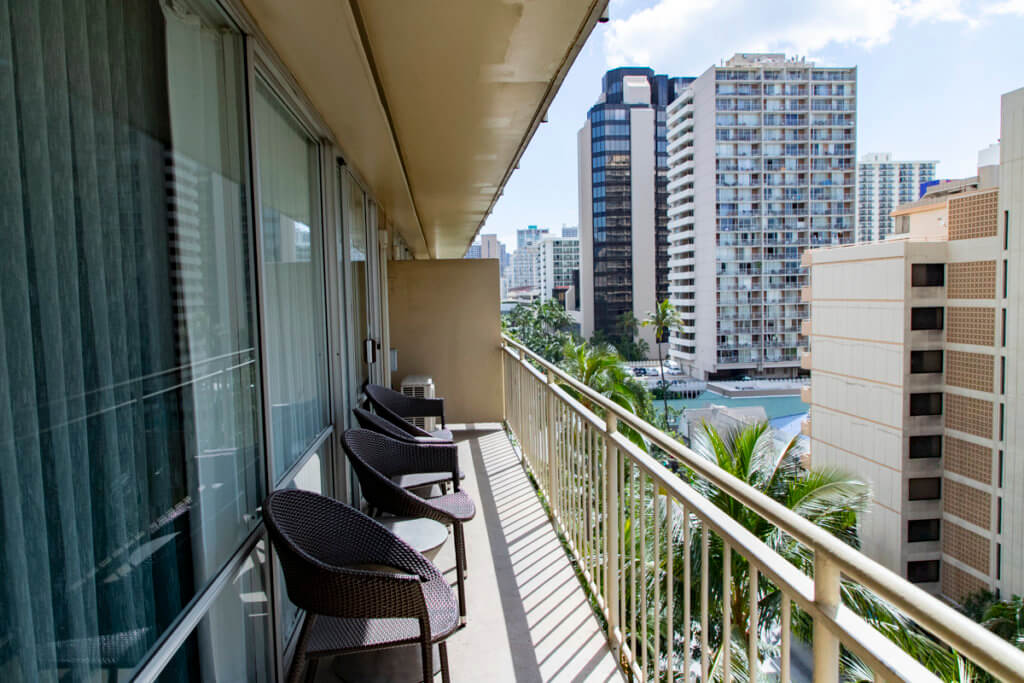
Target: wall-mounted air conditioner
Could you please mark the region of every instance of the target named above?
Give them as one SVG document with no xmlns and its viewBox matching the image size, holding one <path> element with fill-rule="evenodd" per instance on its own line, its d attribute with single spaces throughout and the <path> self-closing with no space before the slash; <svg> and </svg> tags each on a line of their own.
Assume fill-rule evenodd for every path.
<svg viewBox="0 0 1024 683">
<path fill-rule="evenodd" d="M 407 396 L 419 398 L 435 398 L 435 389 L 433 381 L 431 377 L 422 375 L 411 375 L 404 378 L 401 382 L 400 388 L 402 393 Z M 414 424 L 427 431 L 435 431 L 436 417 L 416 417 L 409 420 Z"/>
</svg>

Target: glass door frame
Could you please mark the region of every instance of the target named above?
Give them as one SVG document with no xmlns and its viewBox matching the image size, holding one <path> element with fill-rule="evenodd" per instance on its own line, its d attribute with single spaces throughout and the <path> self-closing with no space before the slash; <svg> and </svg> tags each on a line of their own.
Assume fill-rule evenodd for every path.
<svg viewBox="0 0 1024 683">
<path fill-rule="evenodd" d="M 381 318 L 381 304 L 379 254 L 379 233 L 377 223 L 377 207 L 368 190 L 367 185 L 353 168 L 346 164 L 343 157 L 339 155 L 337 161 L 337 177 L 339 188 L 339 201 L 342 207 L 339 217 L 343 238 L 345 271 L 344 276 L 346 310 L 349 332 L 355 332 L 359 322 L 356 318 L 356 308 L 354 280 L 355 276 L 351 250 L 351 226 L 346 222 L 344 207 L 346 201 L 341 174 L 345 173 L 362 192 L 362 208 L 365 233 L 366 267 L 365 280 L 367 329 L 360 334 L 360 348 L 349 354 L 351 359 L 348 377 L 351 384 L 349 396 L 353 402 L 357 400 L 360 381 L 359 362 L 368 362 L 368 381 L 376 383 L 385 383 L 381 369 L 385 365 L 383 354 L 387 352 L 383 347 L 382 338 L 383 322 Z M 376 360 L 370 364 L 367 360 L 365 342 L 371 338 L 376 344 Z"/>
<path fill-rule="evenodd" d="M 245 144 L 248 161 L 249 186 L 246 199 L 251 216 L 250 235 L 251 282 L 259 361 L 262 462 L 265 494 L 287 485 L 314 454 L 321 450 L 321 477 L 325 494 L 347 501 L 348 486 L 338 486 L 351 469 L 337 464 L 340 434 L 351 421 L 351 370 L 347 355 L 353 311 L 347 233 L 344 223 L 338 170 L 341 154 L 332 133 L 268 43 L 241 0 L 210 0 L 211 4 L 218 6 L 240 31 L 243 40 L 245 93 L 243 107 L 247 127 Z M 258 143 L 254 118 L 257 79 L 261 79 L 317 146 L 320 216 L 323 244 L 322 257 L 327 355 L 326 373 L 329 422 L 294 465 L 280 477 L 280 486 L 275 480 L 270 397 L 268 383 L 265 290 Z M 156 679 L 192 634 L 250 556 L 262 546 L 266 553 L 268 605 L 272 622 L 270 629 L 270 673 L 278 682 L 286 679 L 300 627 L 287 638 L 281 620 L 284 589 L 275 565 L 275 554 L 262 520 L 225 562 L 204 590 L 196 595 L 142 660 L 132 674 L 144 680 Z M 376 333 L 380 335 L 379 280 L 368 278 L 368 315 L 375 315 Z M 377 273 L 377 226 L 368 235 L 368 273 Z M 369 227 L 370 194 L 364 181 L 352 173 L 364 192 L 364 209 Z M 337 235 L 343 234 L 342 254 L 338 254 Z"/>
<path fill-rule="evenodd" d="M 335 300 L 337 267 L 330 257 L 336 252 L 329 237 L 338 214 L 332 198 L 337 195 L 335 181 L 331 179 L 325 161 L 333 155 L 334 146 L 330 141 L 330 132 L 283 66 L 279 64 L 271 51 L 261 43 L 247 36 L 248 106 L 252 184 L 253 226 L 257 248 L 256 269 L 262 383 L 268 388 L 266 317 L 263 263 L 263 242 L 258 143 L 254 113 L 257 81 L 261 79 L 316 146 L 317 158 L 317 185 L 322 245 L 321 261 L 325 316 L 323 323 L 327 350 L 327 377 L 328 425 L 317 436 L 299 459 L 279 478 L 275 477 L 270 391 L 263 391 L 265 471 L 267 492 L 288 487 L 296 475 L 317 452 L 321 453 L 321 479 L 324 495 L 336 497 L 334 465 L 338 451 L 336 441 L 345 424 L 338 421 L 337 387 L 347 385 L 345 374 L 338 374 L 335 358 L 338 341 L 335 325 L 331 321 L 331 302 Z M 282 620 L 285 591 L 276 565 L 274 547 L 267 541 L 273 642 L 276 681 L 286 679 L 303 618 L 300 613 L 298 626 L 287 634 Z"/>
</svg>

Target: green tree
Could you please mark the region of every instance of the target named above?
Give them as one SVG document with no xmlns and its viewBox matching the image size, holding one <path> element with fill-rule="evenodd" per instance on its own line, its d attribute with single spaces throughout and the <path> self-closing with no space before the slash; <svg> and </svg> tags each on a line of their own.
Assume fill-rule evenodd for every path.
<svg viewBox="0 0 1024 683">
<path fill-rule="evenodd" d="M 654 327 L 658 352 L 659 370 L 661 379 L 660 384 L 663 390 L 662 397 L 665 415 L 668 415 L 667 385 L 664 378 L 663 353 L 663 346 L 672 330 L 681 329 L 683 321 L 677 309 L 666 299 L 659 303 L 656 310 L 648 313 L 646 317 L 640 324 L 645 327 L 650 326 Z"/>
<path fill-rule="evenodd" d="M 644 420 L 651 416 L 651 396 L 645 386 L 634 378 L 618 352 L 609 344 L 594 346 L 587 342 L 569 342 L 563 346 L 560 368 L 583 384 Z M 599 414 L 604 414 L 602 410 L 586 397 L 567 384 L 561 387 L 589 409 Z M 646 446 L 639 434 L 623 425 L 623 433 L 646 450 Z"/>
<path fill-rule="evenodd" d="M 561 351 L 564 345 L 572 339 L 573 321 L 561 305 L 554 299 L 545 299 L 517 305 L 503 320 L 503 330 L 508 334 L 522 343 L 528 348 L 550 362 L 557 363 L 561 358 Z"/>
<path fill-rule="evenodd" d="M 617 321 L 618 339 L 614 344 L 626 361 L 637 361 L 646 359 L 649 351 L 649 346 L 646 340 L 638 338 L 640 322 L 630 311 L 622 313 Z"/>
<path fill-rule="evenodd" d="M 1018 648 L 1024 650 L 1024 599 L 1019 595 L 1015 595 L 1009 600 L 1003 600 L 997 601 L 988 606 L 983 615 L 982 623 L 986 628 Z"/>
<path fill-rule="evenodd" d="M 761 423 L 723 434 L 706 423 L 692 438 L 695 453 L 852 546 L 859 547 L 856 529 L 858 515 L 865 510 L 872 496 L 868 484 L 836 468 L 805 469 L 801 463 L 803 449 L 796 437 L 780 447 L 767 424 Z M 708 636 L 712 662 L 720 661 L 723 641 L 728 643 L 739 681 L 744 677 L 750 611 L 750 567 L 738 552 L 731 553 L 731 586 L 727 595 L 723 592 L 724 558 L 722 539 L 711 533 L 707 568 L 701 565 L 701 525 L 694 519 L 687 520 L 675 509 L 673 534 L 674 582 L 682 588 L 675 593 L 673 651 L 679 651 L 679 646 L 695 649 L 699 638 L 699 611 L 691 615 L 692 643 L 683 643 L 683 559 L 685 534 L 690 534 L 691 605 L 701 605 L 701 573 L 708 572 L 710 616 Z M 842 580 L 841 591 L 843 603 L 945 680 L 954 680 L 966 665 L 955 653 L 936 642 L 892 606 L 852 581 Z M 702 495 L 772 549 L 808 575 L 813 575 L 813 552 L 713 484 L 686 469 L 681 475 Z M 761 574 L 757 586 L 759 642 L 766 643 L 779 631 L 783 594 Z M 793 607 L 793 633 L 797 637 L 810 643 L 812 628 L 810 617 Z M 662 496 L 651 496 L 649 529 L 658 518 L 663 525 L 668 501 Z M 865 667 L 844 650 L 843 665 L 846 680 L 858 680 Z M 722 617 L 725 608 L 730 612 L 732 634 L 721 633 Z M 763 646 L 762 658 L 773 654 L 770 647 Z M 625 533 L 636 527 L 630 520 Z M 661 651 L 666 651 L 670 643 L 663 643 Z"/>
</svg>

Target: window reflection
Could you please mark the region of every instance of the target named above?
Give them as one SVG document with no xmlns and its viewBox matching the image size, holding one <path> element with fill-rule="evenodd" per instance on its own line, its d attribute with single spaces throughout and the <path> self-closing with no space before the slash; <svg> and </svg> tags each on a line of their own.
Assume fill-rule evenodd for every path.
<svg viewBox="0 0 1024 683">
<path fill-rule="evenodd" d="M 263 496 L 258 358 L 253 312 L 243 40 L 221 14 L 202 2 L 41 3 L 24 0 L 0 24 L 0 43 L 14 47 L 7 70 L 19 105 L 0 112 L 0 130 L 27 132 L 0 156 L 6 219 L 0 276 L 0 484 L 4 503 L 0 531 L 0 678 L 19 680 L 92 680 L 129 672 L 234 552 L 256 524 L 256 507 Z"/>
<path fill-rule="evenodd" d="M 317 146 L 264 82 L 260 79 L 257 83 L 254 111 L 260 174 L 260 195 L 263 244 L 263 274 L 265 298 L 267 363 L 273 438 L 272 450 L 275 478 L 279 478 L 298 461 L 328 424 L 327 405 L 325 312 L 322 258 L 323 239 L 319 210 Z"/>
</svg>

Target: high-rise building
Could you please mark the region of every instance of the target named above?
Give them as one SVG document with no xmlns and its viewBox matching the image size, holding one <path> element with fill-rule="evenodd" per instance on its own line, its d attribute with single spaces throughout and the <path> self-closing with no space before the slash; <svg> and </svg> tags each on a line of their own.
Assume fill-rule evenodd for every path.
<svg viewBox="0 0 1024 683">
<path fill-rule="evenodd" d="M 998 586 L 1004 595 L 1024 594 L 1024 503 L 1024 441 L 1024 339 L 1021 334 L 1024 317 L 1024 289 L 1019 275 L 1024 272 L 1024 236 L 1021 228 L 1024 215 L 1024 88 L 1002 95 L 1001 112 L 998 218 L 1001 222 L 1003 251 L 996 269 L 1002 271 L 997 296 L 1002 296 L 1005 306 L 1002 311 L 997 308 L 993 313 L 998 319 L 997 341 L 993 345 L 1000 398 L 994 432 L 1000 438 L 999 449 L 991 463 L 995 465 L 990 473 L 996 492 L 997 544 L 994 550 Z"/>
<path fill-rule="evenodd" d="M 527 288 L 534 289 L 538 287 L 538 278 L 539 268 L 538 261 L 539 251 L 537 243 L 530 243 L 516 250 L 512 257 L 512 271 L 511 286 L 516 289 Z"/>
<path fill-rule="evenodd" d="M 480 258 L 489 259 L 498 259 L 499 261 L 503 259 L 504 245 L 498 239 L 496 234 L 484 234 L 480 236 L 481 238 L 481 254 Z"/>
<path fill-rule="evenodd" d="M 537 253 L 536 264 L 537 273 L 536 282 L 542 298 L 554 297 L 556 289 L 565 289 L 573 285 L 573 273 L 579 269 L 579 240 L 574 238 L 565 238 L 549 237 L 536 244 Z"/>
<path fill-rule="evenodd" d="M 642 318 L 668 295 L 667 170 L 665 108 L 692 79 L 656 75 L 651 68 L 623 67 L 604 74 L 602 94 L 588 113 L 587 121 L 578 134 L 580 213 L 580 269 L 583 334 L 588 337 L 598 329 L 611 336 L 619 334 L 619 321 L 624 312 Z M 656 345 L 651 327 L 641 329 L 652 350 Z"/>
<path fill-rule="evenodd" d="M 1017 380 L 1022 367 L 1015 322 L 1023 313 L 1019 289 L 1008 286 L 1020 264 L 1020 238 L 1007 228 L 1007 218 L 1024 207 L 1024 89 L 1003 96 L 1002 165 L 992 164 L 992 153 L 979 154 L 979 176 L 930 186 L 922 198 L 895 208 L 893 232 L 885 241 L 809 252 L 804 256 L 812 277 L 805 294 L 812 316 L 805 322 L 812 349 L 802 359 L 812 378 L 804 397 L 810 405 L 810 419 L 805 425 L 813 465 L 832 465 L 855 473 L 872 485 L 872 503 L 859 524 L 863 552 L 925 589 L 957 602 L 982 588 L 1010 595 L 1024 591 L 1024 550 L 1019 542 L 1024 529 L 1024 506 L 1016 493 L 1024 483 L 1024 452 L 1015 434 L 1021 413 Z"/>
<path fill-rule="evenodd" d="M 480 242 L 473 242 L 469 247 L 464 257 L 464 258 L 469 259 L 481 259 L 481 252 L 482 248 Z"/>
<path fill-rule="evenodd" d="M 668 107 L 670 296 L 686 323 L 683 329 L 670 337 L 670 355 L 690 374 L 700 378 L 746 375 L 793 375 L 799 373 L 800 323 L 808 313 L 798 294 L 808 278 L 800 263 L 801 253 L 810 246 L 850 243 L 854 238 L 856 106 L 856 68 L 826 68 L 781 54 L 737 54 L 720 66 L 713 66 L 688 86 Z"/>
<path fill-rule="evenodd" d="M 884 238 L 893 232 L 893 219 L 890 213 L 899 205 L 914 201 L 922 195 L 921 186 L 935 179 L 936 161 L 905 161 L 893 160 L 891 153 L 872 153 L 863 155 L 857 165 L 857 179 L 856 242 L 876 241 Z"/>
<path fill-rule="evenodd" d="M 563 225 L 561 231 L 561 236 L 564 238 L 578 238 L 579 234 L 578 226 L 569 226 Z"/>
<path fill-rule="evenodd" d="M 517 230 L 517 240 L 516 251 L 520 250 L 549 236 L 549 230 L 545 229 L 539 229 L 537 225 L 530 225 L 525 229 L 521 229 Z"/>
</svg>

